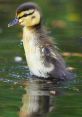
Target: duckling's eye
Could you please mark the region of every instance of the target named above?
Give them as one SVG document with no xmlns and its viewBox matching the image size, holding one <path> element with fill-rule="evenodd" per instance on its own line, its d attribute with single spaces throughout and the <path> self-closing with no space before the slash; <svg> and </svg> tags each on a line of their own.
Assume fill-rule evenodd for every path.
<svg viewBox="0 0 82 117">
<path fill-rule="evenodd" d="M 23 17 L 29 16 L 27 15 L 29 14 L 25 14 L 22 16 L 17 18 L 21 19 Z"/>
<path fill-rule="evenodd" d="M 20 19 L 27 16 L 31 15 L 35 12 L 34 11 L 33 12 L 26 14 L 23 15 L 19 17 L 17 18 Z"/>
</svg>

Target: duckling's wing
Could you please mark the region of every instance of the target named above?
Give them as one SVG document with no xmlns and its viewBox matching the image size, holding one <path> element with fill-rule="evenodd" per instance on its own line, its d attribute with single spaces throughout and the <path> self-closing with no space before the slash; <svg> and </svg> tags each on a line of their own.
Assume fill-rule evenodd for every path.
<svg viewBox="0 0 82 117">
<path fill-rule="evenodd" d="M 45 58 L 48 63 L 52 63 L 54 66 L 53 72 L 52 70 L 50 73 L 47 74 L 51 74 L 49 75 L 55 78 L 57 78 L 63 80 L 68 79 L 72 79 L 73 77 L 72 73 L 69 72 L 66 67 L 64 60 L 58 50 L 54 47 L 46 47 L 45 46 L 44 51 Z"/>
</svg>

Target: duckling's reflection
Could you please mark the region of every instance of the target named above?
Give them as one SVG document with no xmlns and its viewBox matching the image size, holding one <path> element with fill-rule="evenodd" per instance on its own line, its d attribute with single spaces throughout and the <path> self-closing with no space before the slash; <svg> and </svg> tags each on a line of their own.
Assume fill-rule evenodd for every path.
<svg viewBox="0 0 82 117">
<path fill-rule="evenodd" d="M 22 103 L 23 103 L 21 108 L 20 111 L 19 117 L 46 117 L 47 113 L 53 110 L 53 97 L 50 93 L 50 89 L 49 86 L 50 82 L 45 81 L 47 80 L 35 79 L 31 79 L 25 82 L 25 88 L 26 94 L 23 95 L 22 99 Z M 55 91 L 53 91 L 53 94 L 55 94 Z"/>
</svg>

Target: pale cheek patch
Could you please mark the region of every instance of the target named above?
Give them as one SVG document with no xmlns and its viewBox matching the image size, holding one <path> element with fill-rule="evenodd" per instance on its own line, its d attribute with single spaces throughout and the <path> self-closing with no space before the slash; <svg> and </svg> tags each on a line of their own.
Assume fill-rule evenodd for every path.
<svg viewBox="0 0 82 117">
<path fill-rule="evenodd" d="M 20 23 L 24 20 L 21 19 L 19 19 L 19 23 Z"/>
<path fill-rule="evenodd" d="M 40 15 L 38 11 L 34 11 L 36 12 L 31 16 L 31 19 L 32 25 L 36 25 L 40 23 Z"/>
<path fill-rule="evenodd" d="M 30 16 L 28 17 L 26 17 L 25 20 L 25 25 L 28 26 L 32 26 L 32 21 Z"/>
<path fill-rule="evenodd" d="M 24 26 L 25 24 L 24 25 L 24 20 L 23 19 L 19 19 L 19 21 L 20 25 Z"/>
</svg>

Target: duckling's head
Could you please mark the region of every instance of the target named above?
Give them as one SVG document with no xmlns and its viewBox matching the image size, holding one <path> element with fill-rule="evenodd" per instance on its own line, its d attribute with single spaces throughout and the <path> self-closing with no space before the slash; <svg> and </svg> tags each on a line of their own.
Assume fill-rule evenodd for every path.
<svg viewBox="0 0 82 117">
<path fill-rule="evenodd" d="M 41 24 L 41 18 L 42 20 L 41 16 L 42 18 L 41 12 L 39 8 L 35 3 L 27 2 L 22 4 L 17 8 L 16 13 L 16 17 L 13 21 L 8 24 L 8 27 L 18 24 L 19 24 L 26 27 L 33 27 L 38 25 Z"/>
</svg>

